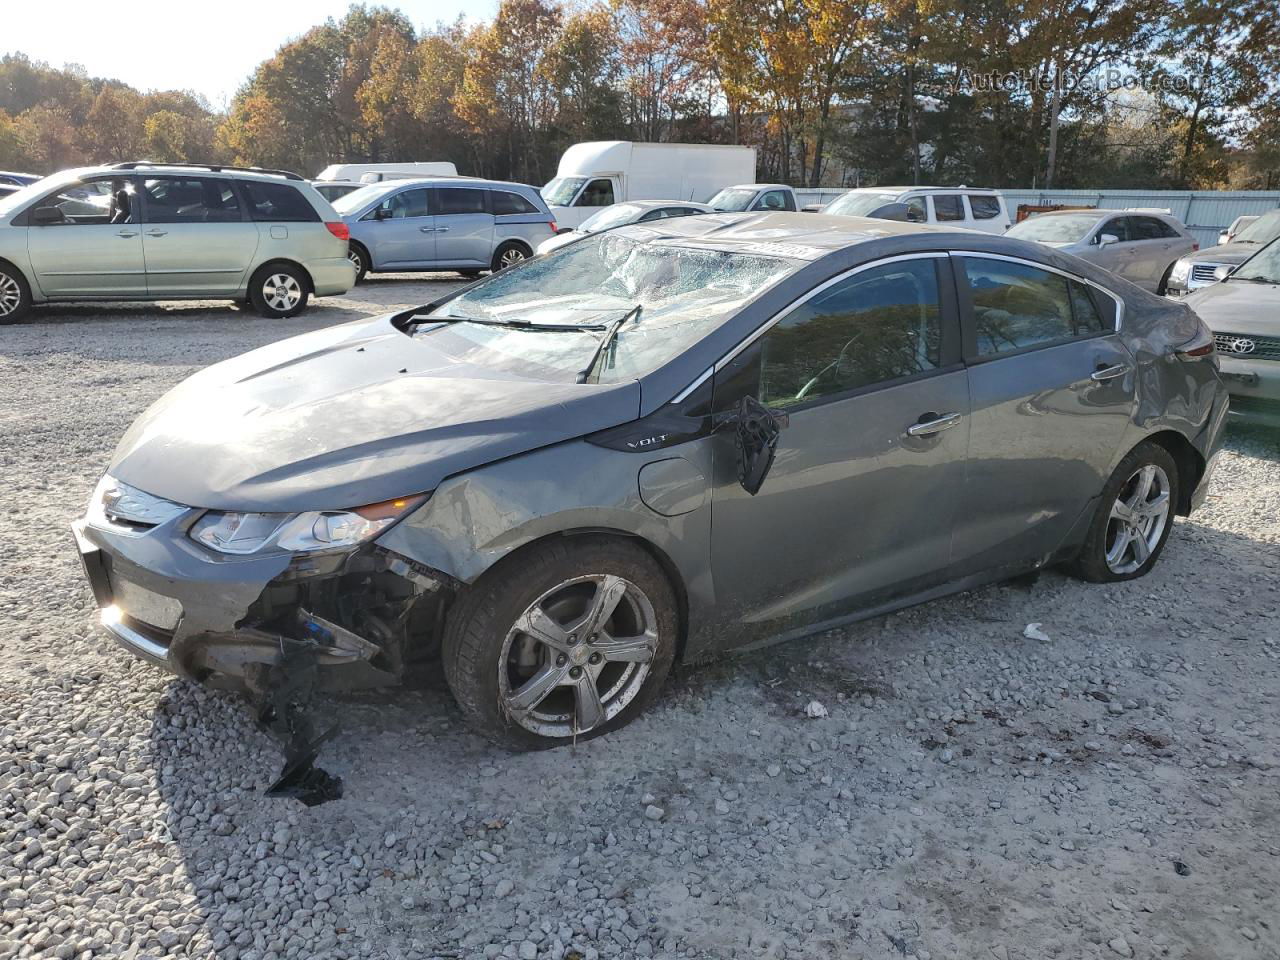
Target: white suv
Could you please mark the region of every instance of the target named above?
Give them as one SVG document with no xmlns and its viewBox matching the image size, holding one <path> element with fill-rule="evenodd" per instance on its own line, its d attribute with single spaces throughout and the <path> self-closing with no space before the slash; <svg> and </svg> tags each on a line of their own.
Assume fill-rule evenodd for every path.
<svg viewBox="0 0 1280 960">
<path fill-rule="evenodd" d="M 1011 223 L 1005 200 L 999 191 L 987 188 L 951 188 L 924 186 L 908 187 L 890 186 L 854 189 L 840 196 L 822 208 L 822 213 L 849 216 L 867 216 L 889 204 L 906 204 L 906 221 L 973 229 L 1001 235 Z"/>
</svg>

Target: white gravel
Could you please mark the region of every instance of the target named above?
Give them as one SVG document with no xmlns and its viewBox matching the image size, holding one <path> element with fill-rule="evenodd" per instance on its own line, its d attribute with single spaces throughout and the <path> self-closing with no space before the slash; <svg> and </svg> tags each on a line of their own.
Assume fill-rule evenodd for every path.
<svg viewBox="0 0 1280 960">
<path fill-rule="evenodd" d="M 325 706 L 344 726 L 323 764 L 347 780 L 344 800 L 311 809 L 261 796 L 280 756 L 237 699 L 176 681 L 116 648 L 99 632 L 65 525 L 79 514 L 120 433 L 153 398 L 200 366 L 290 334 L 440 294 L 452 280 L 376 278 L 344 300 L 322 300 L 303 318 L 275 325 L 220 305 L 58 308 L 0 336 L 0 957 L 385 958 L 561 957 L 1023 958 L 1280 958 L 1280 439 L 1234 431 L 1205 511 L 1178 525 L 1156 573 L 1130 585 L 1086 586 L 1050 572 L 1033 585 L 989 588 L 677 676 L 655 709 L 626 730 L 570 749 L 511 756 L 468 733 L 444 688 L 336 698 Z"/>
</svg>

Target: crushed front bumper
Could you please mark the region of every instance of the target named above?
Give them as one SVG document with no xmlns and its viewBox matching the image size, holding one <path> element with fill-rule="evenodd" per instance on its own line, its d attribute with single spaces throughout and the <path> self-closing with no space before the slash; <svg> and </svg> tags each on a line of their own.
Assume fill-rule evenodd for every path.
<svg viewBox="0 0 1280 960">
<path fill-rule="evenodd" d="M 269 669 L 282 663 L 288 648 L 301 648 L 317 667 L 317 687 L 329 690 L 367 688 L 398 683 L 408 663 L 431 650 L 452 582 L 375 545 L 339 554 L 217 557 L 190 541 L 178 520 L 142 532 L 104 529 L 81 520 L 72 525 L 73 536 L 104 627 L 120 645 L 132 653 L 179 676 L 218 688 L 262 695 Z"/>
</svg>

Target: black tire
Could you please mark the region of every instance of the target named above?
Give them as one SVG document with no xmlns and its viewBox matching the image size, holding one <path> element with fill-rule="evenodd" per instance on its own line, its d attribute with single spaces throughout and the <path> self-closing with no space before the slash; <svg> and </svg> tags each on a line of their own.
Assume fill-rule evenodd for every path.
<svg viewBox="0 0 1280 960">
<path fill-rule="evenodd" d="M 282 319 L 297 315 L 305 309 L 310 295 L 310 280 L 300 267 L 285 263 L 266 264 L 255 273 L 249 284 L 250 301 L 256 311 L 262 316 L 269 319 Z M 288 279 L 274 286 L 275 291 L 286 290 L 287 295 L 276 293 L 269 296 L 266 287 L 269 282 L 280 278 Z"/>
<path fill-rule="evenodd" d="M 356 265 L 357 271 L 355 283 L 359 284 L 364 280 L 368 272 L 371 261 L 368 251 L 359 243 L 352 240 L 349 244 L 348 258 Z"/>
<path fill-rule="evenodd" d="M 1119 464 L 1104 488 L 1086 538 L 1077 557 L 1068 566 L 1068 571 L 1079 578 L 1092 582 L 1114 582 L 1135 579 L 1148 573 L 1158 560 L 1172 529 L 1181 482 L 1175 460 L 1163 446 L 1151 441 L 1145 441 L 1133 449 Z M 1138 492 L 1139 474 L 1150 467 L 1156 468 L 1164 477 L 1164 498 L 1167 505 L 1157 534 L 1153 526 L 1138 545 L 1134 534 L 1138 532 L 1126 519 L 1112 516 L 1122 501 L 1127 508 Z M 1115 550 L 1126 531 L 1131 535 L 1130 545 L 1121 551 L 1118 558 L 1109 559 L 1109 550 Z M 1153 474 L 1153 488 L 1157 486 L 1159 474 Z M 1141 551 L 1149 554 L 1140 561 Z"/>
<path fill-rule="evenodd" d="M 7 264 L 0 263 L 0 325 L 18 322 L 29 312 L 32 302 L 30 289 L 21 271 Z"/>
<path fill-rule="evenodd" d="M 515 241 L 506 241 L 495 250 L 491 264 L 491 271 L 495 273 L 531 257 L 533 252 L 524 245 Z"/>
<path fill-rule="evenodd" d="M 467 720 L 482 734 L 501 744 L 518 749 L 542 749 L 599 736 L 623 726 L 640 714 L 657 694 L 670 671 L 674 659 L 679 618 L 675 592 L 660 565 L 641 546 L 606 536 L 585 535 L 548 540 L 500 561 L 461 596 L 449 614 L 442 645 L 444 676 Z M 605 720 L 574 736 L 532 731 L 508 709 L 502 684 L 514 690 L 528 678 L 512 681 L 512 672 L 520 667 L 515 639 L 504 658 L 508 635 L 516 633 L 515 623 L 539 602 L 588 585 L 563 586 L 568 580 L 599 575 L 621 578 L 648 600 L 658 639 L 646 673 L 614 698 L 605 697 L 606 710 L 617 710 Z M 579 703 L 576 687 L 559 685 L 550 696 L 564 696 L 573 704 Z M 626 636 L 636 629 L 623 627 L 616 613 L 604 623 L 620 636 Z M 624 619 L 634 607 L 630 592 L 617 605 Z M 601 672 L 592 685 L 609 687 L 618 675 Z M 626 667 L 622 664 L 605 662 L 600 671 Z M 578 641 L 584 653 L 590 653 L 591 643 Z M 546 670 L 561 665 L 544 662 L 538 669 Z M 576 723 L 577 706 L 569 709 Z"/>
</svg>

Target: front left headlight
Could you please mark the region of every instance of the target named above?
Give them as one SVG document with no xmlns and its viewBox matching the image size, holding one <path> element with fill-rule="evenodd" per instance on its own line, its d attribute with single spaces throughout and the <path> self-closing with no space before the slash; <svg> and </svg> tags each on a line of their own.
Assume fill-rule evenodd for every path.
<svg viewBox="0 0 1280 960">
<path fill-rule="evenodd" d="M 1185 282 L 1190 273 L 1191 265 L 1190 261 L 1186 259 L 1179 259 L 1175 263 L 1170 273 L 1169 280 L 1180 283 Z"/>
<path fill-rule="evenodd" d="M 426 500 L 426 494 L 413 497 L 401 498 L 340 511 L 311 511 L 297 514 L 208 511 L 191 527 L 190 536 L 198 542 L 220 553 L 238 555 L 272 551 L 298 553 L 353 547 L 372 539 L 393 525 Z"/>
</svg>

